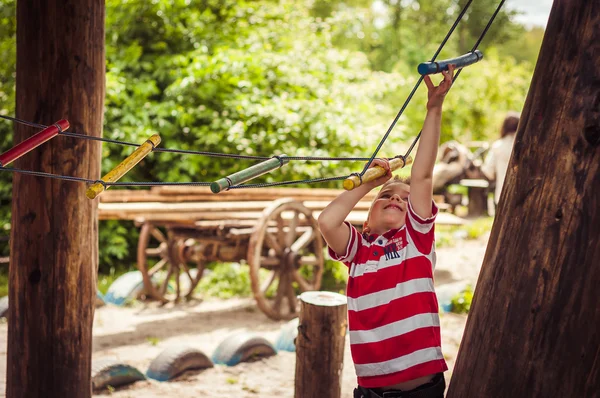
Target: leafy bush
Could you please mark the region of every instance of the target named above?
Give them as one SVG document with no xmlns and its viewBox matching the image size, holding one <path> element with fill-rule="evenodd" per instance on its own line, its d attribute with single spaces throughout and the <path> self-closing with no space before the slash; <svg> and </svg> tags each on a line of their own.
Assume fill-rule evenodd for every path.
<svg viewBox="0 0 600 398">
<path fill-rule="evenodd" d="M 139 143 L 157 131 L 162 137 L 161 147 L 263 156 L 285 153 L 300 156 L 369 157 L 418 78 L 415 71 L 425 52 L 429 57 L 438 43 L 437 39 L 416 35 L 408 23 L 416 13 L 407 9 L 403 22 L 402 51 L 391 57 L 397 37 L 394 32 L 374 27 L 377 16 L 366 16 L 344 3 L 321 18 L 306 6 L 294 1 L 240 0 L 106 0 L 106 49 L 107 63 L 104 137 Z M 448 99 L 443 122 L 442 139 L 476 140 L 495 138 L 505 110 L 522 108 L 532 71 L 528 64 L 519 64 L 503 50 L 501 58 L 490 48 L 482 62 L 465 70 Z M 249 161 L 155 152 L 125 176 L 121 181 L 209 181 L 253 164 Z M 16 0 L 0 0 L 0 113 L 13 115 L 15 107 L 16 36 Z M 114 267 L 128 267 L 135 263 L 137 231 L 130 223 L 112 221 L 100 223 L 100 273 L 107 273 Z M 404 152 L 423 124 L 426 90 L 420 89 L 380 152 L 383 157 Z M 270 182 L 343 175 L 357 170 L 356 162 L 295 162 L 256 181 Z M 10 229 L 11 173 L 0 173 L 0 229 L 8 234 Z M 110 170 L 131 152 L 131 148 L 104 143 L 102 151 L 102 171 Z M 429 8 L 418 13 L 428 18 L 428 32 L 439 33 L 447 29 L 447 21 L 437 11 L 429 13 Z M 12 125 L 2 122 L 0 126 L 0 151 L 12 146 Z M 343 280 L 334 272 L 326 277 L 334 285 Z M 0 255 L 8 254 L 8 245 L 0 247 Z M 334 183 L 322 183 L 321 187 L 339 187 Z M 362 35 L 364 43 L 356 44 Z"/>
<path fill-rule="evenodd" d="M 469 313 L 473 297 L 474 292 L 471 286 L 467 286 L 463 291 L 452 298 L 451 303 L 452 312 L 461 314 L 462 313 Z"/>
<path fill-rule="evenodd" d="M 235 297 L 250 297 L 252 294 L 249 272 L 249 267 L 246 265 L 241 265 L 237 263 L 215 263 L 210 265 L 211 272 L 203 276 L 197 288 L 198 292 L 204 295 L 225 299 Z"/>
<path fill-rule="evenodd" d="M 467 227 L 467 235 L 468 239 L 477 239 L 487 233 L 490 232 L 494 221 L 494 217 L 483 217 L 472 221 Z"/>
</svg>

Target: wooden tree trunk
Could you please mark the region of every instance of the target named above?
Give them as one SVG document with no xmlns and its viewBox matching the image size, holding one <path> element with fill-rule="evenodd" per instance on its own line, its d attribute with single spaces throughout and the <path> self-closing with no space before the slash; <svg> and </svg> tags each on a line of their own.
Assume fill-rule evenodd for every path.
<svg viewBox="0 0 600 398">
<path fill-rule="evenodd" d="M 304 292 L 300 297 L 301 307 L 296 348 L 295 398 L 339 398 L 341 394 L 341 380 L 347 323 L 347 298 L 334 292 Z"/>
<path fill-rule="evenodd" d="M 10 307 L 8 333 L 7 376 L 7 398 L 33 397 L 58 398 L 91 397 L 91 368 L 92 326 L 96 288 L 96 274 L 98 261 L 96 203 L 85 197 L 86 184 L 15 174 L 13 180 L 10 279 Z M 64 118 L 70 121 L 70 131 L 97 136 L 101 136 L 103 111 L 105 63 L 104 40 L 104 0 L 19 0 L 17 7 L 17 117 L 48 125 Z M 100 175 L 100 143 L 58 136 L 15 162 L 15 167 L 58 174 L 95 179 Z M 36 133 L 36 129 L 18 125 L 15 132 L 15 144 Z"/>
<path fill-rule="evenodd" d="M 598 397 L 600 392 L 600 317 L 598 289 L 600 276 L 600 2 L 584 0 L 555 0 L 535 72 L 523 112 L 503 193 L 473 301 L 447 397 Z"/>
</svg>

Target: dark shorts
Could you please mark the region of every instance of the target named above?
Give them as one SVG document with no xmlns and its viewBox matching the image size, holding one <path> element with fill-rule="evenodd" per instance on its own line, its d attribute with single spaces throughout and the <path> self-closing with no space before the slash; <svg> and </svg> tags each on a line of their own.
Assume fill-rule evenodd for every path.
<svg viewBox="0 0 600 398">
<path fill-rule="evenodd" d="M 445 379 L 443 373 L 437 373 L 430 382 L 424 384 L 412 390 L 405 391 L 401 390 L 392 390 L 382 391 L 379 389 L 371 389 L 359 386 L 354 391 L 354 398 L 443 398 L 445 389 L 446 388 Z"/>
</svg>

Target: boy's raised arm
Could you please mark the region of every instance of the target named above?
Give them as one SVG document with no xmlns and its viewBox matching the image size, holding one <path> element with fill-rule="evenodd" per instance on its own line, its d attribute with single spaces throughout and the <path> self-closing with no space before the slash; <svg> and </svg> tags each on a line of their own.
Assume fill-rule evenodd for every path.
<svg viewBox="0 0 600 398">
<path fill-rule="evenodd" d="M 433 170 L 437 156 L 440 138 L 441 129 L 442 107 L 444 99 L 451 86 L 455 67 L 450 65 L 449 70 L 443 72 L 444 79 L 438 86 L 434 86 L 428 74 L 424 79 L 428 89 L 428 93 L 427 112 L 423 126 L 420 141 L 411 170 L 410 190 L 411 204 L 414 211 L 422 218 L 428 218 L 432 216 L 433 180 L 432 182 Z"/>
<path fill-rule="evenodd" d="M 383 167 L 387 172 L 385 175 L 373 181 L 365 183 L 352 190 L 343 192 L 327 206 L 325 208 L 318 217 L 318 222 L 321 233 L 330 248 L 337 254 L 343 254 L 346 250 L 350 236 L 350 229 L 344 222 L 346 218 L 359 201 L 374 188 L 382 184 L 392 176 L 388 161 L 381 159 L 374 159 L 371 165 L 372 168 L 377 165 Z"/>
</svg>

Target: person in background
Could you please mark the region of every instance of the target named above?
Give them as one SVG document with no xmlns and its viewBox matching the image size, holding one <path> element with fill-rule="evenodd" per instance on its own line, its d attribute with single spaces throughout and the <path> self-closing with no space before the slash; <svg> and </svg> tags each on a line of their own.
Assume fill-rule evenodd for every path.
<svg viewBox="0 0 600 398">
<path fill-rule="evenodd" d="M 486 178 L 495 182 L 494 202 L 497 207 L 500 196 L 507 171 L 513 147 L 516 132 L 518 127 L 520 116 L 517 112 L 509 112 L 505 118 L 500 132 L 501 138 L 492 143 L 481 169 Z"/>
</svg>

